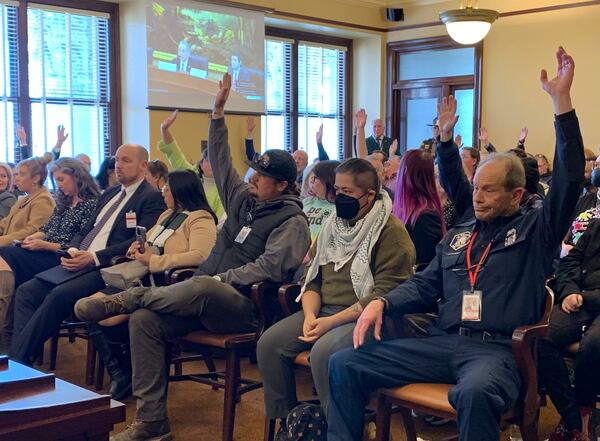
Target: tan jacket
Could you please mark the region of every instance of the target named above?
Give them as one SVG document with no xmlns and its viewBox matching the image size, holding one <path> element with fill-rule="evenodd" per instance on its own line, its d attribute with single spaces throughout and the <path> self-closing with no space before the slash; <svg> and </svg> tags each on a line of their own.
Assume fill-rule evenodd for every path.
<svg viewBox="0 0 600 441">
<path fill-rule="evenodd" d="M 163 255 L 151 255 L 149 267 L 150 271 L 154 273 L 177 267 L 197 266 L 207 258 L 211 251 L 216 241 L 216 226 L 212 216 L 207 212 L 203 210 L 191 211 L 181 226 L 169 237 L 165 243 Z M 168 208 L 159 218 L 155 226 L 147 233 L 147 237 L 150 237 L 158 226 L 174 212 Z"/>
<path fill-rule="evenodd" d="M 40 227 L 46 223 L 52 214 L 55 207 L 55 202 L 51 195 L 45 187 L 34 193 L 20 199 L 12 206 L 8 215 L 0 221 L 0 246 L 4 246 L 8 245 L 14 240 L 22 240 L 28 236 L 38 231 Z"/>
</svg>

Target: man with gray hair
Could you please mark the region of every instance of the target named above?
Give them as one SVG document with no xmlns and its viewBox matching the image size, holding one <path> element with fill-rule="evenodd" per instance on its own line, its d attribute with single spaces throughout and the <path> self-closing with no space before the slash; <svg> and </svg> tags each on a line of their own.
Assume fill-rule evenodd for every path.
<svg viewBox="0 0 600 441">
<path fill-rule="evenodd" d="M 449 402 L 457 410 L 460 441 L 495 441 L 499 440 L 501 415 L 514 407 L 520 391 L 521 380 L 511 348 L 511 335 L 518 326 L 535 324 L 541 317 L 545 300 L 544 279 L 551 271 L 552 261 L 568 226 L 583 181 L 584 167 L 583 144 L 577 118 L 571 104 L 570 89 L 574 73 L 574 60 L 561 48 L 557 51 L 558 69 L 556 77 L 549 81 L 544 70 L 541 76 L 542 86 L 553 98 L 557 141 L 552 189 L 542 208 L 525 212 L 519 209 L 525 183 L 524 169 L 519 159 L 508 155 L 493 155 L 478 167 L 474 177 L 472 190 L 462 169 L 459 153 L 453 142 L 453 130 L 458 118 L 455 99 L 451 96 L 438 106 L 440 139 L 437 149 L 441 177 L 447 192 L 462 213 L 472 212 L 474 216 L 457 224 L 438 245 L 435 257 L 426 269 L 367 306 L 358 320 L 354 332 L 354 345 L 357 350 L 348 349 L 335 353 L 330 360 L 329 369 L 331 391 L 328 412 L 328 441 L 361 440 L 365 404 L 374 390 L 414 383 L 455 383 L 448 395 Z M 380 340 L 383 314 L 403 314 L 437 309 L 439 316 L 424 338 L 402 338 L 363 346 L 368 329 L 373 326 L 376 339 Z"/>
</svg>

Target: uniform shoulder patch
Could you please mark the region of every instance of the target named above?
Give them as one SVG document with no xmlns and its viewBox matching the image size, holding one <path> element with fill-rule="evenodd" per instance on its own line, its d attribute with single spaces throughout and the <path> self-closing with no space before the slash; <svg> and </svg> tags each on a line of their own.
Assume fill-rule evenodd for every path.
<svg viewBox="0 0 600 441">
<path fill-rule="evenodd" d="M 454 235 L 454 236 L 451 241 L 449 246 L 455 251 L 457 251 L 467 246 L 472 234 L 471 231 L 465 231 Z"/>
<path fill-rule="evenodd" d="M 515 243 L 517 238 L 517 232 L 515 228 L 512 228 L 507 232 L 504 245 L 509 246 Z"/>
</svg>

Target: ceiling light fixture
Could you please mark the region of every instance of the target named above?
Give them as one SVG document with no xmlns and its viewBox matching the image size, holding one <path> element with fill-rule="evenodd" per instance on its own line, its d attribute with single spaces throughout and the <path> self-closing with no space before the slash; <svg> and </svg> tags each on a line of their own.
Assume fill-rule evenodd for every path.
<svg viewBox="0 0 600 441">
<path fill-rule="evenodd" d="M 454 41 L 464 45 L 471 45 L 483 40 L 488 33 L 492 24 L 498 17 L 498 11 L 487 9 L 478 9 L 476 0 L 473 7 L 472 1 L 468 0 L 465 8 L 463 4 L 462 0 L 459 9 L 450 10 L 440 13 L 440 19 L 446 26 L 447 32 Z"/>
</svg>

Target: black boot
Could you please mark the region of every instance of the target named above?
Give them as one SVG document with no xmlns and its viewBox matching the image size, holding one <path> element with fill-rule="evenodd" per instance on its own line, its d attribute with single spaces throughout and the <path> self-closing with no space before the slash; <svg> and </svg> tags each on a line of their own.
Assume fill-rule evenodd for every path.
<svg viewBox="0 0 600 441">
<path fill-rule="evenodd" d="M 122 363 L 123 358 L 121 348 L 122 344 L 109 342 L 104 333 L 101 326 L 94 324 L 88 324 L 88 334 L 94 345 L 109 374 L 111 381 L 109 393 L 112 398 L 116 400 L 121 400 L 126 398 L 132 393 L 131 372 L 130 364 Z"/>
</svg>

